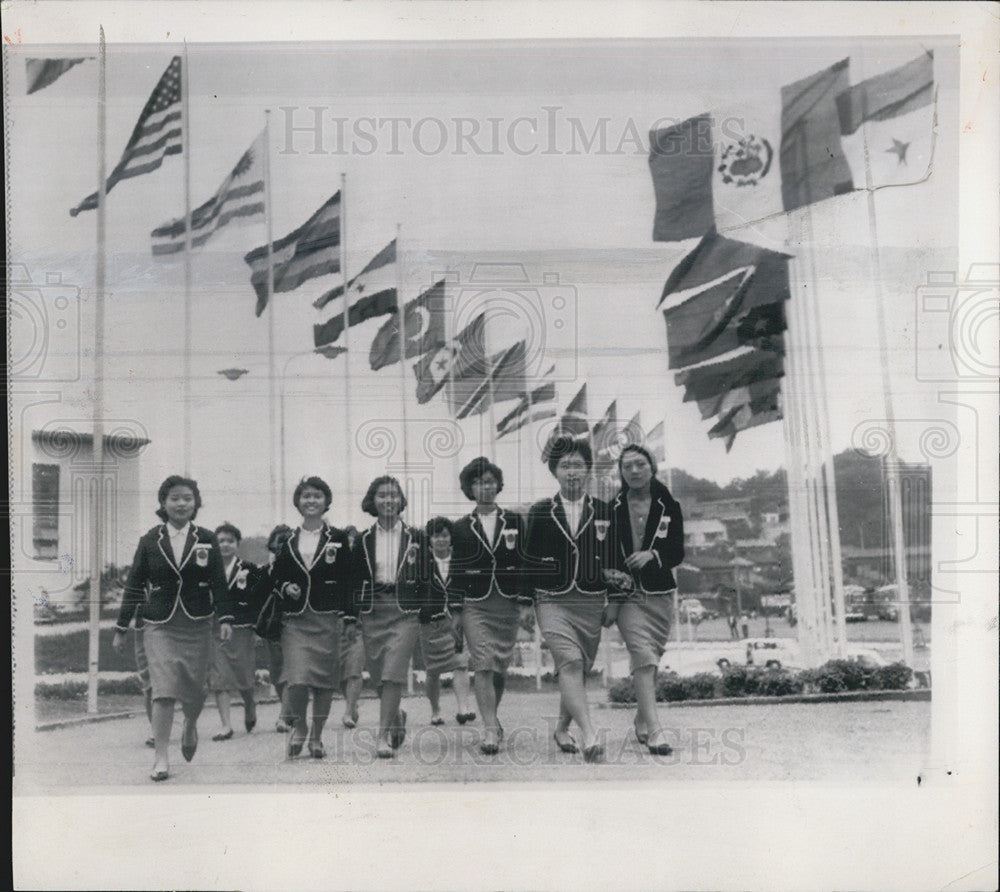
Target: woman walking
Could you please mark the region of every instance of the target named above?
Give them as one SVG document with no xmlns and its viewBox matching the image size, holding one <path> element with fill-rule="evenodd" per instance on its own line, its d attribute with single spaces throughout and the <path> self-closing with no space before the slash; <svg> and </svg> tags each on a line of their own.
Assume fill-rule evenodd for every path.
<svg viewBox="0 0 1000 892">
<path fill-rule="evenodd" d="M 578 752 L 578 744 L 569 731 L 571 720 L 581 728 L 584 761 L 597 762 L 603 757 L 604 749 L 591 720 L 585 689 L 585 678 L 595 662 L 605 617 L 607 587 L 603 571 L 616 568 L 614 541 L 610 533 L 611 515 L 607 504 L 586 494 L 585 486 L 592 467 L 592 454 L 588 444 L 568 436 L 558 436 L 547 445 L 547 465 L 560 486 L 557 495 L 534 504 L 529 513 L 526 556 L 532 565 L 538 626 L 555 662 L 560 692 L 560 714 L 553 737 L 562 752 Z"/>
<path fill-rule="evenodd" d="M 672 571 L 684 558 L 683 518 L 680 506 L 667 489 L 656 477 L 657 465 L 651 454 L 637 444 L 624 447 L 618 460 L 621 488 L 612 506 L 618 558 L 631 577 L 631 591 L 624 602 L 610 606 L 611 616 L 617 615 L 617 623 L 628 651 L 637 704 L 637 712 L 634 722 L 636 738 L 654 754 L 667 756 L 671 751 L 658 717 L 655 694 L 655 675 L 669 636 L 673 607 L 671 595 L 676 587 Z"/>
<path fill-rule="evenodd" d="M 113 642 L 115 651 L 122 652 L 128 626 L 138 606 L 142 605 L 143 636 L 150 676 L 155 757 L 151 780 L 164 782 L 169 776 L 168 750 L 176 700 L 181 702 L 184 718 L 180 749 L 186 761 L 193 759 L 198 745 L 197 720 L 203 707 L 212 639 L 212 615 L 218 616 L 220 638 L 227 641 L 232 633 L 233 614 L 217 541 L 210 530 L 192 524 L 202 503 L 196 481 L 176 475 L 166 478 L 158 490 L 158 515 L 164 523 L 148 531 L 140 540 L 125 587 Z"/>
<path fill-rule="evenodd" d="M 474 690 L 484 729 L 481 751 L 487 755 L 497 754 L 504 730 L 498 718 L 498 709 L 503 696 L 507 673 L 512 657 L 522 613 L 530 604 L 524 584 L 523 565 L 525 522 L 519 514 L 499 507 L 495 500 L 503 488 L 503 472 L 485 457 L 476 457 L 460 471 L 460 485 L 464 496 L 476 503 L 475 509 L 454 525 L 455 567 L 460 574 L 464 597 L 462 622 L 474 677 Z"/>
<path fill-rule="evenodd" d="M 256 708 L 254 698 L 255 668 L 255 645 L 253 628 L 259 606 L 255 604 L 254 594 L 260 572 L 255 564 L 240 558 L 237 552 L 242 536 L 238 528 L 227 522 L 217 527 L 215 531 L 234 614 L 231 637 L 224 641 L 220 638 L 218 620 L 213 620 L 213 647 L 207 687 L 214 693 L 223 729 L 212 737 L 213 741 L 228 741 L 234 736 L 231 720 L 230 705 L 232 693 L 238 691 L 244 704 L 244 727 L 249 734 L 256 725 Z"/>
<path fill-rule="evenodd" d="M 323 518 L 333 499 L 328 483 L 314 475 L 301 480 L 293 494 L 293 503 L 302 516 L 302 522 L 278 553 L 272 571 L 274 587 L 280 593 L 282 622 L 281 640 L 283 661 L 281 680 L 285 685 L 283 712 L 291 719 L 292 727 L 287 750 L 289 757 L 297 757 L 306 744 L 309 755 L 317 759 L 325 758 L 322 732 L 330 710 L 335 683 L 335 653 L 338 630 L 338 614 L 343 612 L 349 585 L 350 559 L 348 539 L 344 532 L 326 523 Z M 310 692 L 313 699 L 312 722 L 307 726 L 306 717 Z"/>
<path fill-rule="evenodd" d="M 360 536 L 352 556 L 352 581 L 353 597 L 344 623 L 360 620 L 366 659 L 372 682 L 379 694 L 380 712 L 375 752 L 379 758 L 392 758 L 405 739 L 406 712 L 400 706 L 411 657 L 419 635 L 418 613 L 423 604 L 418 561 L 421 548 L 421 534 L 404 523 L 399 517 L 406 506 L 406 499 L 397 478 L 382 475 L 372 481 L 362 501 L 362 510 L 377 518 L 377 522 Z"/>
</svg>

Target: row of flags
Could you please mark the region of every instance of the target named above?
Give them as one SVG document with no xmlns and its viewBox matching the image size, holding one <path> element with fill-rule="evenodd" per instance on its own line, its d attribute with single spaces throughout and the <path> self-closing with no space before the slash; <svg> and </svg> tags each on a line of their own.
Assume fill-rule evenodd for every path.
<svg viewBox="0 0 1000 892">
<path fill-rule="evenodd" d="M 719 231 L 764 220 L 855 190 L 918 182 L 928 175 L 933 152 L 934 122 L 933 54 L 929 51 L 900 67 L 851 86 L 849 58 L 781 89 L 780 100 L 760 108 L 737 107 L 705 113 L 651 133 L 649 163 L 656 200 L 652 240 L 672 242 L 697 237 L 700 243 L 684 257 L 665 283 L 658 305 L 666 322 L 669 368 L 675 371 L 675 384 L 684 387 L 684 401 L 696 401 L 703 420 L 713 419 L 707 436 L 724 439 L 728 453 L 740 431 L 781 419 L 787 303 L 790 297 L 788 264 L 791 256 L 719 235 Z"/>
</svg>

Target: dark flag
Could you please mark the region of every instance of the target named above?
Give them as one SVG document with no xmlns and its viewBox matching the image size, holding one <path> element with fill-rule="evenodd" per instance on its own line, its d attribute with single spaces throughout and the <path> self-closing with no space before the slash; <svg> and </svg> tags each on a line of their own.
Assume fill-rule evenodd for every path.
<svg viewBox="0 0 1000 892">
<path fill-rule="evenodd" d="M 445 344 L 445 281 L 440 281 L 403 308 L 405 347 L 401 357 L 400 338 L 400 328 L 397 311 L 377 332 L 370 349 L 370 366 L 375 371 L 406 358 L 412 358 L 437 349 Z"/>
</svg>

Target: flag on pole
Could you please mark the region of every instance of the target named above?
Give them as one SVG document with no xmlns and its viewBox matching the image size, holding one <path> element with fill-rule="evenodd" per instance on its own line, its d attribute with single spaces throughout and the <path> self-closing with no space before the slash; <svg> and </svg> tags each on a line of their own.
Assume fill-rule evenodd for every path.
<svg viewBox="0 0 1000 892">
<path fill-rule="evenodd" d="M 394 310 L 391 318 L 377 332 L 370 349 L 370 365 L 374 372 L 388 365 L 435 350 L 445 344 L 445 283 L 442 279 L 403 308 L 403 330 L 405 334 L 405 348 L 401 357 L 399 332 L 398 311 Z"/>
<path fill-rule="evenodd" d="M 516 431 L 525 425 L 556 416 L 556 390 L 554 381 L 548 381 L 527 393 L 522 394 L 517 406 L 497 423 L 497 439 Z M 554 370 L 554 366 L 544 376 L 548 377 Z"/>
<path fill-rule="evenodd" d="M 519 398 L 525 391 L 526 342 L 520 341 L 490 358 L 485 374 L 474 374 L 461 378 L 453 377 L 449 397 L 452 410 L 458 419 L 484 413 L 494 404 Z"/>
<path fill-rule="evenodd" d="M 781 384 L 781 379 L 764 379 L 738 388 L 697 401 L 702 420 L 715 416 L 723 417 L 729 412 L 743 405 L 771 397 L 780 392 Z"/>
<path fill-rule="evenodd" d="M 380 250 L 359 273 L 348 282 L 347 288 L 350 299 L 369 295 L 379 292 L 389 290 L 395 293 L 397 277 L 396 265 L 396 242 L 394 238 L 390 243 Z M 344 287 L 342 283 L 324 294 L 313 303 L 317 309 L 321 309 L 334 300 L 344 294 Z"/>
<path fill-rule="evenodd" d="M 664 422 L 661 421 L 651 429 L 645 439 L 645 446 L 658 464 L 666 461 Z"/>
<path fill-rule="evenodd" d="M 569 405 L 557 424 L 553 428 L 542 454 L 542 462 L 548 462 L 550 454 L 550 449 L 556 438 L 563 436 L 570 436 L 576 439 L 587 440 L 590 434 L 587 405 L 586 383 L 584 383 Z"/>
<path fill-rule="evenodd" d="M 265 138 L 266 132 L 262 131 L 243 155 L 214 195 L 191 213 L 191 248 L 200 247 L 218 230 L 232 221 L 249 222 L 264 218 L 265 208 L 264 160 L 267 149 Z M 177 253 L 185 250 L 185 219 L 180 217 L 151 231 L 153 256 Z"/>
<path fill-rule="evenodd" d="M 649 161 L 656 201 L 653 241 L 673 241 L 703 236 L 714 226 L 721 230 L 744 225 L 852 190 L 851 170 L 841 148 L 837 95 L 849 87 L 848 59 L 781 89 L 780 97 L 762 105 L 745 103 L 696 116 L 678 124 L 651 132 Z"/>
<path fill-rule="evenodd" d="M 181 115 L 181 87 L 182 65 L 180 56 L 174 56 L 146 103 L 120 160 L 106 181 L 107 193 L 121 180 L 141 175 L 157 169 L 167 155 L 179 154 L 182 150 Z M 69 211 L 74 218 L 82 211 L 96 209 L 98 202 L 98 192 L 84 198 L 79 205 Z"/>
<path fill-rule="evenodd" d="M 80 57 L 78 58 L 26 58 L 26 66 L 27 94 L 31 94 L 51 85 L 63 75 L 75 66 L 94 57 Z"/>
<path fill-rule="evenodd" d="M 425 353 L 413 367 L 417 383 L 416 395 L 419 404 L 425 404 L 445 386 L 449 379 L 455 380 L 472 376 L 478 368 L 481 373 L 485 372 L 487 360 L 484 337 L 485 333 L 485 313 L 481 313 L 457 335 L 436 351 Z"/>
<path fill-rule="evenodd" d="M 670 368 L 681 368 L 719 356 L 745 345 L 768 348 L 775 337 L 787 329 L 783 302 L 790 298 L 787 255 L 720 237 L 712 230 L 678 266 L 665 285 L 660 304 L 669 301 L 663 312 L 666 324 Z"/>
<path fill-rule="evenodd" d="M 396 312 L 397 301 L 395 288 L 362 297 L 351 305 L 348 311 L 348 324 L 352 327 L 370 319 Z M 338 311 L 323 323 L 314 325 L 314 344 L 316 348 L 333 343 L 338 340 L 344 329 L 343 313 Z"/>
<path fill-rule="evenodd" d="M 775 350 L 760 350 L 749 348 L 742 348 L 717 360 L 684 369 L 675 375 L 675 384 L 685 387 L 684 402 L 702 400 L 766 379 L 783 377 L 783 344 L 780 336 L 776 339 Z"/>
<path fill-rule="evenodd" d="M 272 252 L 274 291 L 278 293 L 292 291 L 308 279 L 339 272 L 341 196 L 339 190 L 319 208 L 306 222 L 283 238 L 273 243 Z M 251 282 L 257 296 L 256 316 L 260 316 L 266 307 L 268 299 L 268 245 L 263 245 L 246 254 L 243 259 L 251 268 Z"/>
<path fill-rule="evenodd" d="M 617 429 L 617 401 L 613 400 L 593 428 L 591 438 L 595 467 L 599 469 L 613 465 L 617 457 L 613 454 L 616 443 Z"/>
<path fill-rule="evenodd" d="M 870 167 L 872 188 L 913 183 L 923 180 L 929 173 L 933 152 L 935 99 L 933 53 L 928 52 L 900 67 L 865 80 L 839 94 L 837 101 L 843 150 L 850 166 L 855 184 L 862 189 L 867 182 L 866 155 Z"/>
<path fill-rule="evenodd" d="M 780 391 L 775 391 L 771 394 L 743 404 L 729 411 L 709 431 L 709 439 L 725 438 L 727 454 L 731 449 L 738 432 L 782 419 L 781 398 Z"/>
</svg>

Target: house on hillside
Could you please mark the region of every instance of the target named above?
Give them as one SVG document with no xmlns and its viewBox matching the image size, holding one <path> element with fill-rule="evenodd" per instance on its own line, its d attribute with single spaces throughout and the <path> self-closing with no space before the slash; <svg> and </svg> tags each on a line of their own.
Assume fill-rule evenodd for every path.
<svg viewBox="0 0 1000 892">
<path fill-rule="evenodd" d="M 693 519 L 684 521 L 684 543 L 686 549 L 708 548 L 729 541 L 726 526 L 720 521 L 716 519 Z"/>
</svg>

